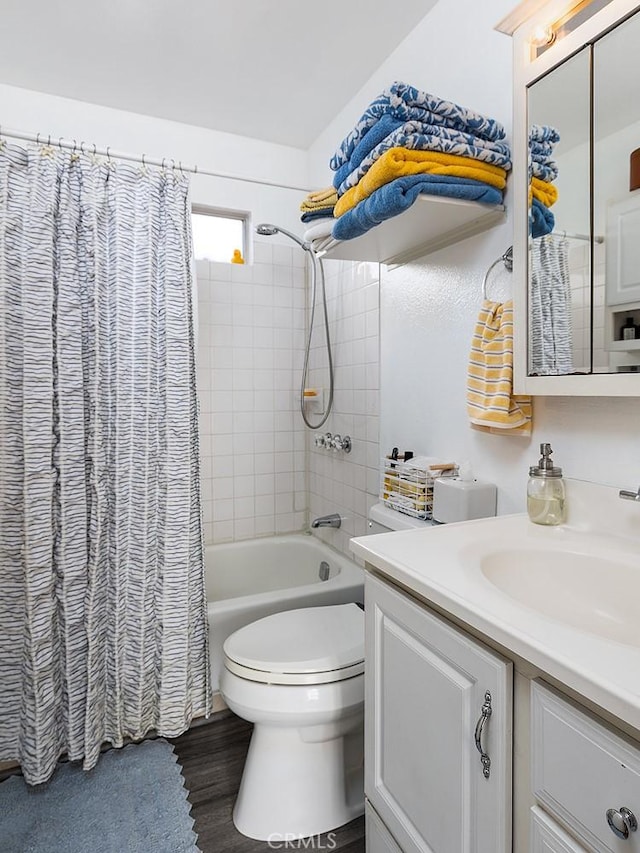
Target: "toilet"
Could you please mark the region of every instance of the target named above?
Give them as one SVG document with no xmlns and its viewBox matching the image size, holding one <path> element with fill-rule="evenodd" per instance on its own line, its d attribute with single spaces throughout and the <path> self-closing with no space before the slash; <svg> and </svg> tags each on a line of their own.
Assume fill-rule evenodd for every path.
<svg viewBox="0 0 640 853">
<path fill-rule="evenodd" d="M 244 835 L 257 840 L 274 841 L 313 836 L 337 828 L 364 813 L 363 763 L 364 759 L 364 612 L 356 603 L 305 608 L 277 613 L 253 622 L 230 635 L 224 643 L 224 665 L 220 685 L 222 696 L 232 712 L 255 725 L 233 814 L 234 825 Z M 400 514 L 379 504 L 371 510 L 370 533 L 422 526 L 424 522 Z"/>
</svg>

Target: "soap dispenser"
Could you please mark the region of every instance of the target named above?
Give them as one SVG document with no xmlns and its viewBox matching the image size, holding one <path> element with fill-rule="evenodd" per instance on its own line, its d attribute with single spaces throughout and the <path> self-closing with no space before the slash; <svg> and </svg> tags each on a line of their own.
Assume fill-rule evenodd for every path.
<svg viewBox="0 0 640 853">
<path fill-rule="evenodd" d="M 541 457 L 537 466 L 530 467 L 527 488 L 527 509 L 530 520 L 537 524 L 552 526 L 561 524 L 565 519 L 565 486 L 562 477 L 562 469 L 554 466 L 551 456 L 552 452 L 551 444 L 541 442 L 540 447 Z"/>
</svg>

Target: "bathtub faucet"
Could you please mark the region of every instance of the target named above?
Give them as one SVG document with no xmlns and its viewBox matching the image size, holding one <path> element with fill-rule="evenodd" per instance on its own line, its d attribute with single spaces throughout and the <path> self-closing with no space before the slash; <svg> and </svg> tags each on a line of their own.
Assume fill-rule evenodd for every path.
<svg viewBox="0 0 640 853">
<path fill-rule="evenodd" d="M 340 528 L 342 519 L 340 515 L 336 513 L 323 516 L 314 519 L 311 523 L 311 527 L 315 529 L 321 527 L 325 527 Z"/>
</svg>

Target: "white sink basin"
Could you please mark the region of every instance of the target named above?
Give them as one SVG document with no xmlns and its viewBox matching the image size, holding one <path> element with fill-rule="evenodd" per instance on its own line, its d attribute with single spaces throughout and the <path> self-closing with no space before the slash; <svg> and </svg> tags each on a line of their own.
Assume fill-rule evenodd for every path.
<svg viewBox="0 0 640 853">
<path fill-rule="evenodd" d="M 512 599 L 546 616 L 573 627 L 624 644 L 640 647 L 640 566 L 624 561 L 572 551 L 512 548 L 485 554 L 480 560 L 481 571 L 488 580 Z"/>
</svg>

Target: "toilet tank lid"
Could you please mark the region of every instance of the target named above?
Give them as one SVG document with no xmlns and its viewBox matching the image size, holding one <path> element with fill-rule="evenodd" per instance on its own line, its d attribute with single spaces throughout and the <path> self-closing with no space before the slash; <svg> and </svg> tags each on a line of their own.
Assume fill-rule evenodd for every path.
<svg viewBox="0 0 640 853">
<path fill-rule="evenodd" d="M 354 603 L 340 605 L 320 606 L 280 612 L 260 619 L 236 631 L 226 639 L 223 649 L 226 656 L 240 665 L 264 672 L 283 673 L 320 673 L 351 666 L 364 660 L 364 612 Z"/>
<path fill-rule="evenodd" d="M 421 528 L 427 526 L 432 526 L 431 520 L 425 519 L 419 519 L 399 512 L 381 503 L 377 503 L 370 508 L 369 515 L 370 520 L 390 529 L 391 530 L 399 530 Z"/>
</svg>

